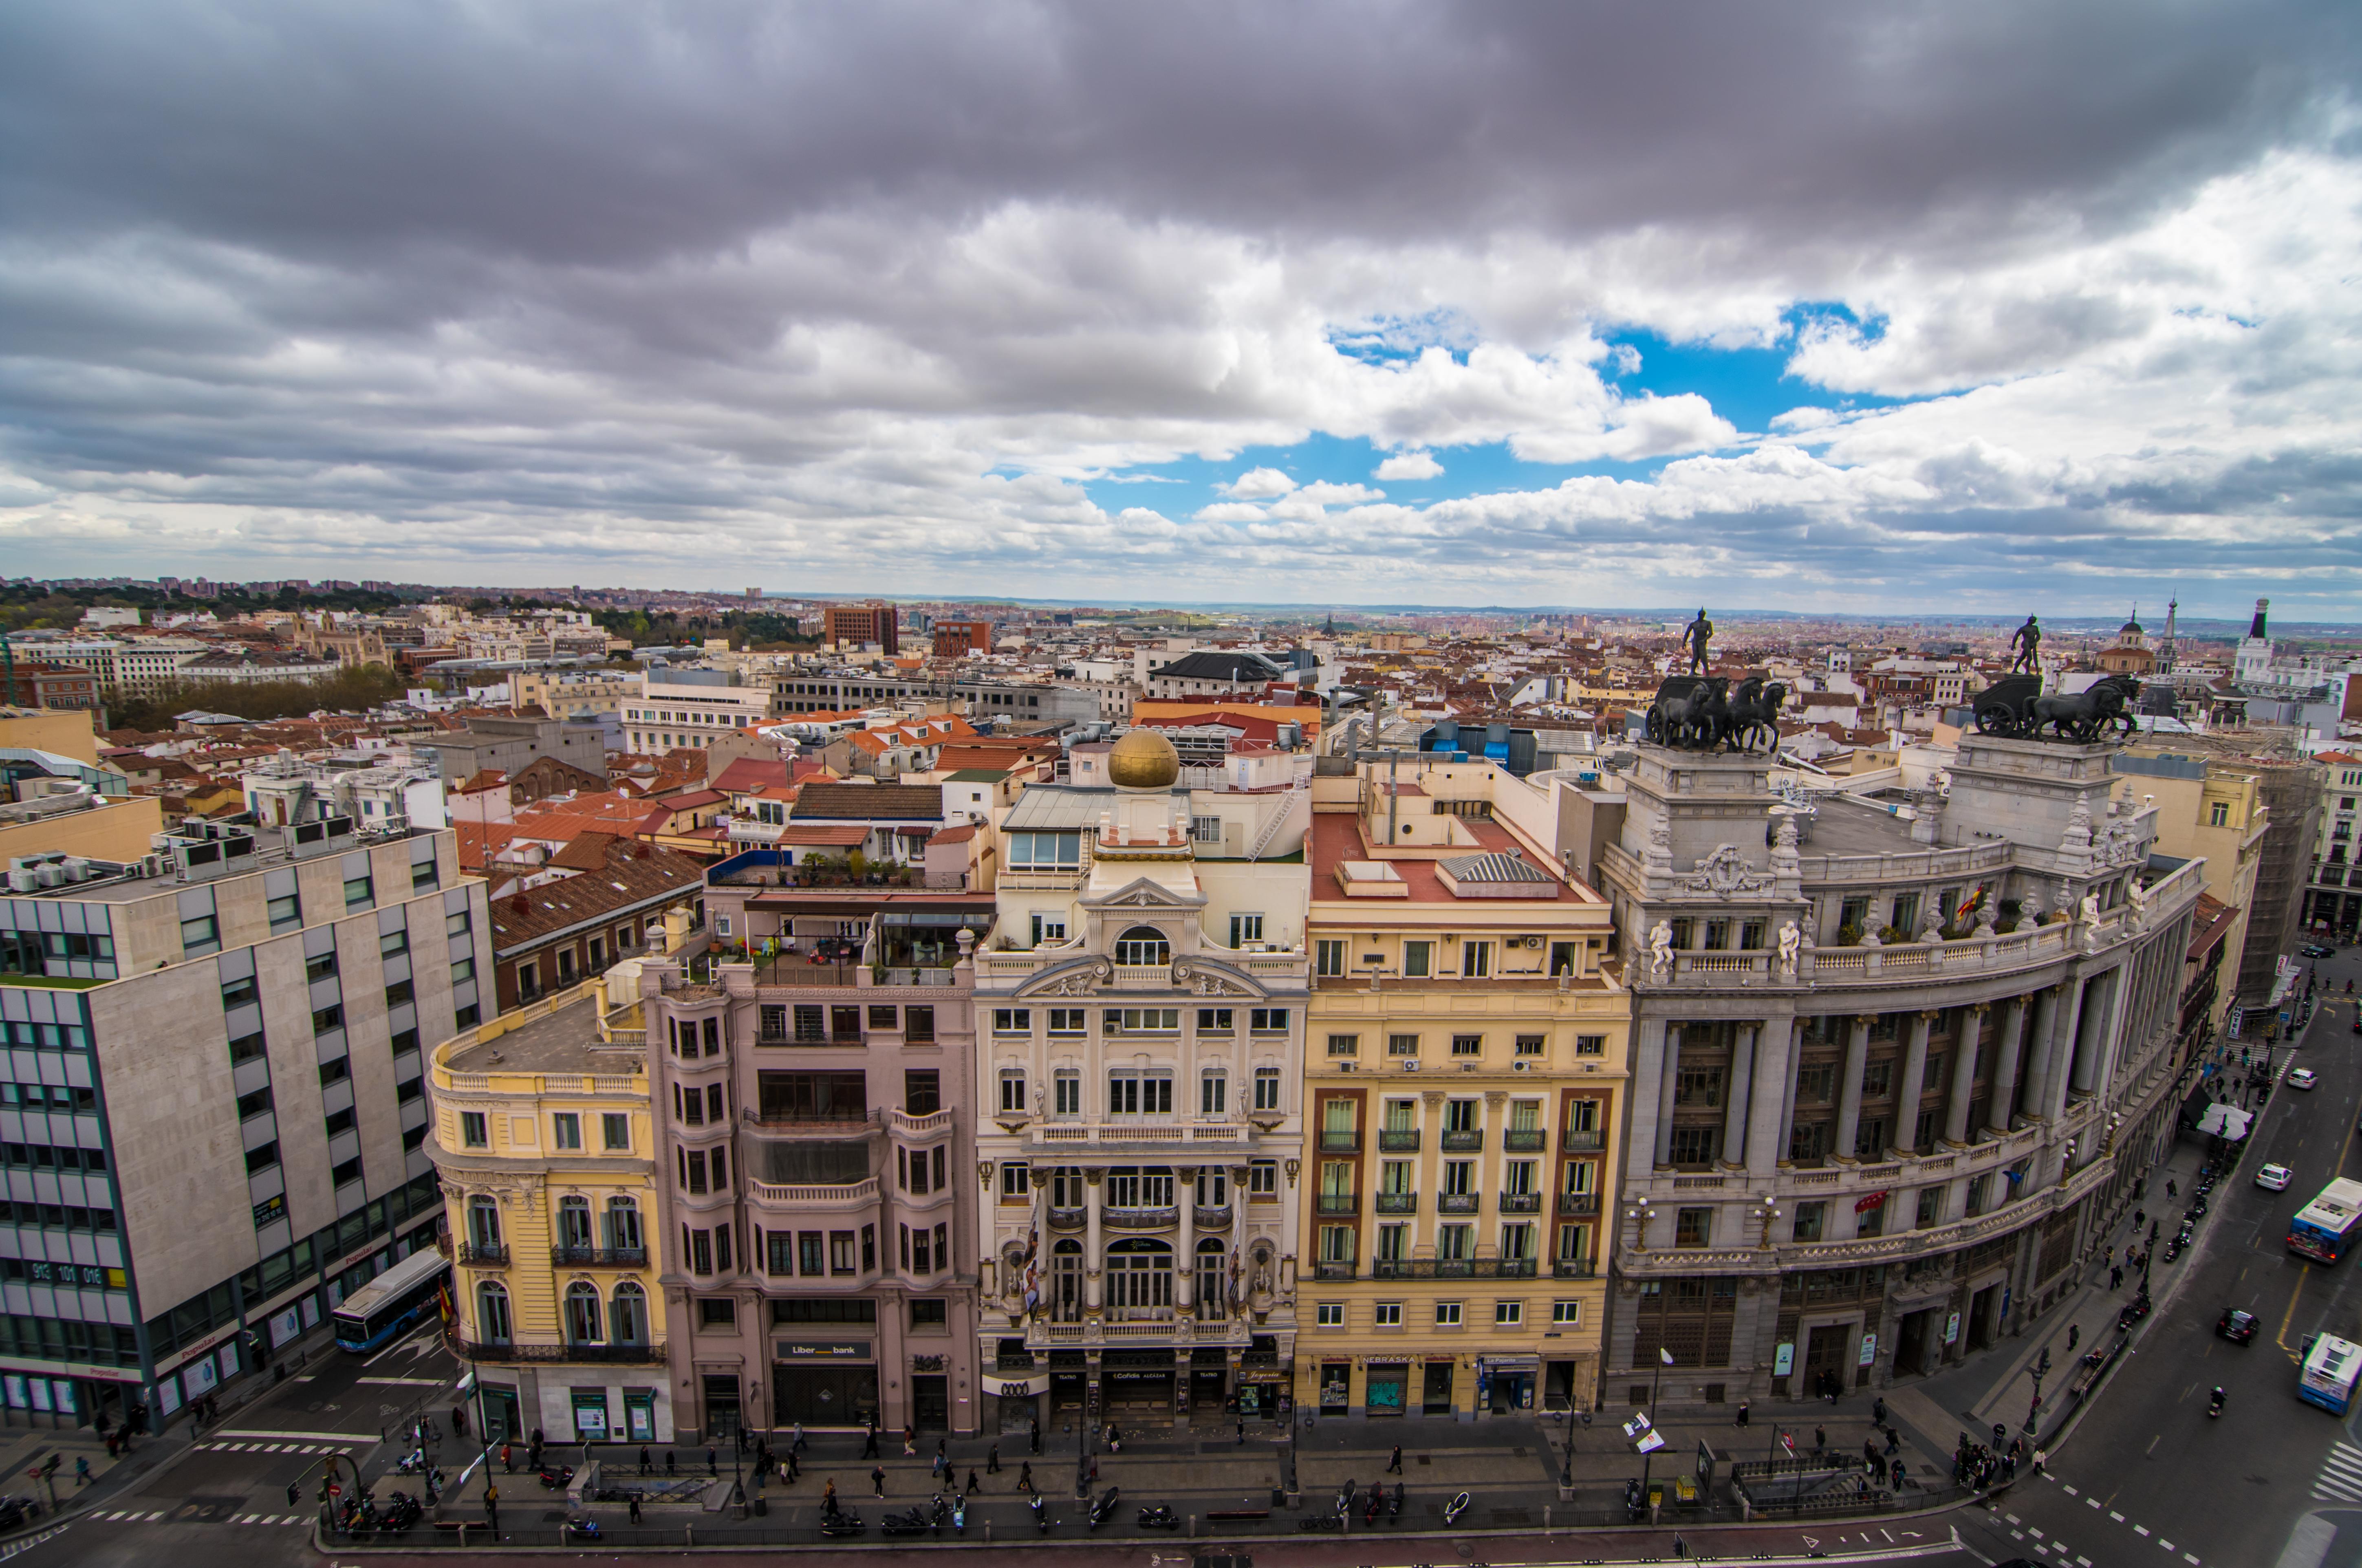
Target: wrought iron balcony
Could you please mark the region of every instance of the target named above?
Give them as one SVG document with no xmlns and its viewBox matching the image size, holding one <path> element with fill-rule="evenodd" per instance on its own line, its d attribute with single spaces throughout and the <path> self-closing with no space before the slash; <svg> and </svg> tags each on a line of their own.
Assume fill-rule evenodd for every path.
<svg viewBox="0 0 2362 1568">
<path fill-rule="evenodd" d="M 555 1246 L 551 1248 L 552 1266 L 612 1267 L 641 1267 L 647 1264 L 647 1253 L 646 1248 L 605 1248 Z"/>
<path fill-rule="evenodd" d="M 1233 1214 L 1230 1204 L 1216 1205 L 1193 1205 L 1193 1222 L 1198 1228 L 1212 1230 L 1226 1229 L 1230 1224 Z"/>
<path fill-rule="evenodd" d="M 1350 1217 L 1359 1214 L 1360 1202 L 1358 1194 L 1320 1193 L 1317 1199 L 1317 1212 L 1323 1217 Z"/>
<path fill-rule="evenodd" d="M 1416 1192 L 1381 1192 L 1375 1195 L 1375 1211 L 1382 1214 L 1416 1214 L 1418 1196 Z"/>
<path fill-rule="evenodd" d="M 1538 1213 L 1540 1209 L 1540 1196 L 1538 1192 L 1518 1193 L 1504 1192 L 1499 1195 L 1499 1212 L 1506 1214 L 1520 1214 Z"/>
<path fill-rule="evenodd" d="M 504 1243 L 461 1243 L 458 1250 L 458 1262 L 463 1265 L 484 1266 L 506 1266 L 509 1262 L 509 1249 Z"/>
<path fill-rule="evenodd" d="M 458 1342 L 452 1347 L 462 1360 L 511 1364 L 661 1364 L 666 1359 L 666 1348 L 661 1342 L 631 1344 L 529 1344 Z"/>
<path fill-rule="evenodd" d="M 1379 1135 L 1380 1151 L 1394 1153 L 1418 1152 L 1421 1145 L 1421 1133 L 1416 1130 L 1383 1130 Z"/>
<path fill-rule="evenodd" d="M 1475 1194 L 1443 1194 L 1438 1199 L 1438 1212 L 1444 1214 L 1473 1214 L 1478 1211 L 1479 1200 Z"/>
<path fill-rule="evenodd" d="M 1322 1281 L 1345 1281 L 1356 1278 L 1356 1264 L 1349 1261 L 1341 1262 L 1319 1261 L 1315 1263 L 1315 1279 Z"/>
<path fill-rule="evenodd" d="M 1604 1149 L 1604 1132 L 1598 1130 L 1567 1128 L 1562 1132 L 1562 1147 L 1566 1152 L 1596 1152 Z"/>
<path fill-rule="evenodd" d="M 1562 1191 L 1557 1195 L 1556 1212 L 1562 1218 L 1581 1218 L 1596 1216 L 1599 1211 L 1599 1196 L 1595 1193 L 1580 1193 Z"/>
<path fill-rule="evenodd" d="M 1540 1130 L 1513 1130 L 1504 1132 L 1503 1147 L 1507 1152 L 1539 1152 L 1546 1147 L 1546 1134 Z"/>
<path fill-rule="evenodd" d="M 1595 1261 L 1588 1256 L 1556 1260 L 1552 1266 L 1553 1276 L 1559 1278 L 1592 1278 L 1595 1273 Z"/>
<path fill-rule="evenodd" d="M 1447 1130 L 1441 1133 L 1440 1147 L 1448 1152 L 1480 1152 L 1484 1145 L 1484 1132 L 1480 1129 L 1457 1131 Z"/>
<path fill-rule="evenodd" d="M 1359 1131 L 1324 1131 L 1319 1133 L 1319 1150 L 1325 1153 L 1358 1153 L 1362 1144 Z"/>
<path fill-rule="evenodd" d="M 1102 1222 L 1104 1227 L 1116 1230 L 1148 1230 L 1176 1226 L 1178 1220 L 1178 1207 L 1161 1208 L 1109 1209 L 1103 1212 Z"/>
</svg>

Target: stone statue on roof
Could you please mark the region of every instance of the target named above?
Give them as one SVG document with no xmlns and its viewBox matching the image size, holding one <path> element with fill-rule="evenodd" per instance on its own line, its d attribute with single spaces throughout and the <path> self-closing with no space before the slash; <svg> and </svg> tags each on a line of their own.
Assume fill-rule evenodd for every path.
<svg viewBox="0 0 2362 1568">
<path fill-rule="evenodd" d="M 1708 667 L 1708 645 L 1714 631 L 1713 624 L 1706 618 L 1705 611 L 1702 606 L 1696 616 L 1683 631 L 1683 646 L 1690 651 L 1689 674 L 1704 674 Z"/>
<path fill-rule="evenodd" d="M 2036 616 L 2030 613 L 2025 623 L 2013 634 L 2009 648 L 2015 656 L 2010 671 L 2039 673 L 2038 651 L 2042 635 Z"/>
</svg>

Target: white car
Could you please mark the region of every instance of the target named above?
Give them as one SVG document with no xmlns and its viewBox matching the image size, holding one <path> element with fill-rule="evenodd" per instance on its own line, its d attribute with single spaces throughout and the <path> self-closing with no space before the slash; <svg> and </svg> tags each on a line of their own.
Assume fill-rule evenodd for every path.
<svg viewBox="0 0 2362 1568">
<path fill-rule="evenodd" d="M 2278 1191 L 2287 1188 L 2292 1178 L 2292 1170 L 2285 1165 L 2268 1164 L 2259 1169 L 2255 1179 L 2256 1185 L 2265 1189 Z"/>
<path fill-rule="evenodd" d="M 2309 1068 L 2298 1068 L 2290 1072 L 2287 1078 L 2288 1085 L 2293 1088 L 2310 1090 L 2315 1088 L 2318 1082 L 2317 1075 Z"/>
</svg>

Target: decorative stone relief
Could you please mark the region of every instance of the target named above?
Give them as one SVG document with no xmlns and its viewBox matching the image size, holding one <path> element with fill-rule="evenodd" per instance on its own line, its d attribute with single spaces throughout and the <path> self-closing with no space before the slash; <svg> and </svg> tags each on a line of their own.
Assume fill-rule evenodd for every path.
<svg viewBox="0 0 2362 1568">
<path fill-rule="evenodd" d="M 1737 845 L 1726 843 L 1718 845 L 1709 855 L 1696 863 L 1692 875 L 1679 879 L 1675 885 L 1680 891 L 1706 894 L 1727 900 L 1737 895 L 1770 891 L 1775 880 L 1769 873 L 1758 873 L 1749 868 Z"/>
</svg>

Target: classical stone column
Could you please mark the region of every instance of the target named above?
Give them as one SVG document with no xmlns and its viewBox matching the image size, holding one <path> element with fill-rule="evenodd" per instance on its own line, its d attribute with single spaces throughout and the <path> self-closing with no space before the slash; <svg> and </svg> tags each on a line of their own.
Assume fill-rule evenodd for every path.
<svg viewBox="0 0 2362 1568">
<path fill-rule="evenodd" d="M 1793 1121 L 1800 1020 L 1777 1018 L 1759 1026 L 1752 1094 L 1758 1102 L 1750 1109 L 1744 1163 L 1750 1175 L 1770 1176 L 1785 1158 L 1788 1132 Z"/>
<path fill-rule="evenodd" d="M 1658 1155 L 1654 1133 L 1659 1099 L 1664 1088 L 1666 1026 L 1661 1019 L 1642 1019 L 1635 1033 L 1631 1062 L 1632 1074 L 1628 1113 L 1630 1132 L 1626 1152 L 1628 1181 L 1645 1183 Z"/>
<path fill-rule="evenodd" d="M 1935 1013 L 1923 1010 L 1913 1014 L 1908 1022 L 1901 1084 L 1897 1086 L 1895 1123 L 1888 1143 L 1891 1149 L 1916 1153 L 1916 1123 L 1922 1098 L 1928 1040 Z"/>
<path fill-rule="evenodd" d="M 1981 1002 L 1966 1010 L 1966 1039 L 1955 1041 L 1955 1055 L 1948 1094 L 1943 1138 L 1948 1143 L 1958 1145 L 1966 1143 L 1976 1062 L 1981 1051 L 1983 1027 L 1990 1008 Z"/>
<path fill-rule="evenodd" d="M 2064 982 L 2062 1001 L 2055 1011 L 2047 1073 L 2043 1085 L 2043 1103 L 2047 1117 L 2055 1118 L 2063 1115 L 2072 1077 L 2078 1030 L 2082 1014 L 2086 981 L 2081 977 Z"/>
<path fill-rule="evenodd" d="M 1734 1165 L 1744 1164 L 1755 1055 L 1760 1046 L 1762 1026 L 1760 1022 L 1740 1023 L 1731 1055 L 1731 1069 L 1726 1087 L 1725 1125 L 1722 1144 L 1722 1163 Z"/>
<path fill-rule="evenodd" d="M 2091 1095 L 2097 1081 L 2100 1059 L 2105 1049 L 2106 987 L 2104 977 L 2095 977 L 2080 984 L 2076 1021 L 2065 1037 L 2071 1055 L 2068 1077 L 2070 1088 L 2078 1095 Z M 2093 990 L 2100 992 L 2094 1005 Z"/>
<path fill-rule="evenodd" d="M 2009 1132 L 2015 1110 L 2024 1043 L 2025 999 L 2022 994 L 2003 1001 L 1988 1126 L 1997 1135 Z"/>
<path fill-rule="evenodd" d="M 1087 1310 L 1096 1313 L 1103 1308 L 1103 1259 L 1102 1236 L 1103 1167 L 1088 1167 L 1084 1171 L 1087 1202 L 1087 1222 L 1085 1257 L 1086 1285 L 1085 1305 Z"/>
<path fill-rule="evenodd" d="M 1660 1081 L 1657 1086 L 1657 1117 L 1654 1143 L 1654 1165 L 1660 1168 L 1671 1166 L 1671 1143 L 1676 1105 L 1682 1030 L 1681 1025 L 1667 1025 L 1665 1031 Z"/>
<path fill-rule="evenodd" d="M 1190 1312 L 1194 1300 L 1195 1248 L 1194 1221 L 1196 1167 L 1179 1167 L 1175 1170 L 1178 1226 L 1175 1291 L 1176 1308 L 1181 1312 Z"/>
<path fill-rule="evenodd" d="M 1849 1019 L 1847 1049 L 1842 1069 L 1837 1130 L 1831 1154 L 1835 1159 L 1852 1160 L 1860 1120 L 1871 1019 L 1863 1014 Z"/>
<path fill-rule="evenodd" d="M 2025 1083 L 2032 1092 L 2032 1103 L 2027 1114 L 2035 1120 L 2046 1120 L 2053 1114 L 2049 1098 L 2049 1086 L 2056 1043 L 2059 986 L 2054 985 L 2036 991 L 2030 1056 L 2026 1063 Z"/>
</svg>

